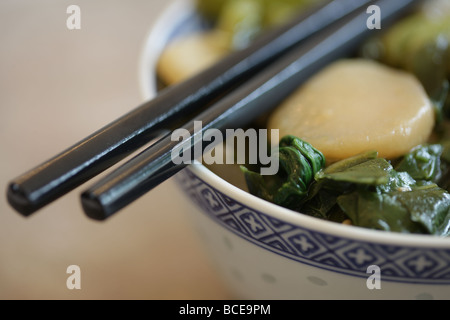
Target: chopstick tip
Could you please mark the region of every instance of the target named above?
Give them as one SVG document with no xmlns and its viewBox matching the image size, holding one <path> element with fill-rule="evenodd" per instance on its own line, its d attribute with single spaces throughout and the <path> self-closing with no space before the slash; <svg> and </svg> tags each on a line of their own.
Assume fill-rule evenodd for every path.
<svg viewBox="0 0 450 320">
<path fill-rule="evenodd" d="M 27 217 L 39 209 L 39 208 L 34 205 L 27 195 L 25 191 L 18 183 L 13 181 L 9 183 L 7 190 L 7 199 L 10 206 L 23 216 Z"/>
<path fill-rule="evenodd" d="M 83 192 L 81 195 L 81 204 L 84 211 L 87 216 L 92 219 L 99 221 L 103 221 L 107 219 L 110 215 L 105 209 L 100 202 L 99 199 L 93 196 L 88 192 Z"/>
</svg>

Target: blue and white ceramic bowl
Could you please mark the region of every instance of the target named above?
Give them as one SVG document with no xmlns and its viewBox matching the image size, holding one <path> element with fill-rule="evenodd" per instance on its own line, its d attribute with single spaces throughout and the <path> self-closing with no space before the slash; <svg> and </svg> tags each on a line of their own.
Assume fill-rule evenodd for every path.
<svg viewBox="0 0 450 320">
<path fill-rule="evenodd" d="M 450 299 L 450 240 L 423 235 L 410 235 L 371 230 L 324 221 L 288 210 L 260 199 L 224 179 L 201 164 L 195 164 L 189 166 L 175 177 L 182 192 L 186 195 L 191 205 L 188 210 L 204 241 L 206 247 L 230 289 L 238 298 L 249 299 Z M 153 97 L 156 89 L 155 66 L 157 58 L 167 41 L 182 28 L 185 32 L 188 26 L 195 26 L 195 13 L 189 1 L 182 0 L 171 5 L 157 22 L 147 38 L 141 61 L 140 73 L 142 89 L 145 98 Z M 232 180 L 235 173 L 227 173 L 227 180 Z"/>
</svg>

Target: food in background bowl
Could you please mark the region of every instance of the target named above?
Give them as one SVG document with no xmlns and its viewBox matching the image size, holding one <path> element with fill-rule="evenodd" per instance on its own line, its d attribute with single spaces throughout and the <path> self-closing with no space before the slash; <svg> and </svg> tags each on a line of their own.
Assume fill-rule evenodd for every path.
<svg viewBox="0 0 450 320">
<path fill-rule="evenodd" d="M 245 176 L 240 170 L 224 174 L 220 177 L 202 165 L 196 164 L 190 166 L 177 176 L 180 185 L 195 205 L 193 217 L 205 238 L 205 242 L 227 282 L 239 298 L 382 298 L 450 298 L 450 239 L 421 235 L 404 234 L 366 229 L 316 218 L 287 209 L 249 194 L 244 186 L 237 187 L 225 181 L 235 174 Z M 386 173 L 389 180 L 395 174 L 387 160 L 375 157 L 370 153 L 355 157 L 360 163 L 375 159 L 384 164 L 375 169 L 379 173 Z M 426 158 L 424 150 L 414 151 L 403 160 L 409 165 L 417 164 L 415 169 L 420 168 L 420 161 Z M 378 270 L 382 284 L 382 290 L 376 290 L 369 282 L 373 270 Z M 427 152 L 434 161 L 430 167 L 437 169 L 436 163 L 441 164 L 442 149 L 432 157 L 434 151 L 431 147 Z M 338 162 L 316 173 L 318 178 L 330 173 L 326 169 L 340 167 Z M 395 183 L 413 183 L 406 176 L 398 175 Z M 427 110 L 423 127 L 429 129 L 430 103 Z M 408 192 L 412 185 L 398 185 L 398 192 Z M 432 98 L 435 114 L 443 110 Z M 170 21 L 166 27 L 173 31 L 177 24 Z M 355 164 L 354 158 L 342 160 Z M 352 201 L 351 196 L 346 203 L 351 207 Z M 448 215 L 442 214 L 444 223 Z M 344 296 L 341 288 L 346 288 Z"/>
<path fill-rule="evenodd" d="M 303 11 L 320 0 L 280 0 L 276 1 L 270 0 L 197 0 L 194 5 L 202 19 L 198 31 L 180 37 L 168 44 L 158 61 L 157 69 L 158 75 L 166 85 L 174 84 L 187 78 L 216 62 L 232 51 L 242 49 L 246 47 L 263 32 L 271 29 L 283 23 L 296 13 Z"/>
</svg>

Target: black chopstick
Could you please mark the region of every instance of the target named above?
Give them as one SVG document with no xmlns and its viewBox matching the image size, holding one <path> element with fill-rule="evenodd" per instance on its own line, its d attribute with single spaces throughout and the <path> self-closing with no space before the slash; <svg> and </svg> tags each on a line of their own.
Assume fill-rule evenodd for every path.
<svg viewBox="0 0 450 320">
<path fill-rule="evenodd" d="M 368 16 L 364 7 L 332 25 L 307 41 L 299 48 L 256 75 L 241 87 L 235 90 L 213 105 L 194 119 L 185 124 L 182 128 L 189 131 L 190 137 L 182 142 L 173 141 L 170 133 L 116 170 L 96 183 L 82 194 L 82 204 L 85 212 L 89 217 L 100 220 L 104 220 L 134 201 L 160 183 L 185 167 L 185 164 L 175 164 L 172 158 L 172 149 L 183 147 L 184 152 L 189 146 L 193 151 L 199 142 L 203 141 L 202 136 L 207 129 L 215 128 L 223 131 L 229 128 L 237 128 L 245 125 L 260 114 L 270 110 L 303 82 L 327 64 L 339 58 L 351 54 L 371 32 L 366 25 Z M 381 0 L 372 2 L 381 8 L 383 23 L 395 18 L 411 5 L 416 4 L 416 0 Z M 202 131 L 196 131 L 194 121 L 202 121 Z"/>
<path fill-rule="evenodd" d="M 97 175 L 156 138 L 162 129 L 172 129 L 179 119 L 199 112 L 200 109 L 250 76 L 284 54 L 316 32 L 358 8 L 368 4 L 369 0 L 340 0 L 331 2 L 327 1 L 302 14 L 287 25 L 268 34 L 246 49 L 232 54 L 211 68 L 184 82 L 164 90 L 154 99 L 143 104 L 122 117 L 111 123 L 54 157 L 11 181 L 8 186 L 7 197 L 10 205 L 26 217 Z"/>
</svg>

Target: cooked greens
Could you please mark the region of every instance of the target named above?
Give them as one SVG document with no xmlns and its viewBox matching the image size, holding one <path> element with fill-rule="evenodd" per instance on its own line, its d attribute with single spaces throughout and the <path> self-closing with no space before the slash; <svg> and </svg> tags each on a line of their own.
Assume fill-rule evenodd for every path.
<svg viewBox="0 0 450 320">
<path fill-rule="evenodd" d="M 261 175 L 244 167 L 241 168 L 245 174 L 246 181 L 250 192 L 264 199 L 295 210 L 306 196 L 308 191 L 308 187 L 313 180 L 315 175 L 325 165 L 325 159 L 323 155 L 309 144 L 292 136 L 287 136 L 281 139 L 278 150 L 280 169 L 278 174 L 269 176 L 265 175 Z"/>
<path fill-rule="evenodd" d="M 414 186 L 411 191 L 396 190 L 386 193 L 381 193 L 370 191 L 364 188 L 345 195 L 340 196 L 337 201 L 342 210 L 346 213 L 354 225 L 381 230 L 408 233 L 423 233 L 444 236 L 449 236 L 449 221 L 450 195 L 444 190 L 435 185 L 425 185 L 423 186 Z"/>
<path fill-rule="evenodd" d="M 243 167 L 250 192 L 264 199 L 288 208 L 323 219 L 339 222 L 349 219 L 352 225 L 374 229 L 407 233 L 422 233 L 443 236 L 450 236 L 450 193 L 435 183 L 443 176 L 442 164 L 447 162 L 442 159 L 443 147 L 437 144 L 417 147 L 401 159 L 395 168 L 389 161 L 378 157 L 377 152 L 369 152 L 346 159 L 325 167 L 325 160 L 320 152 L 307 143 L 295 137 L 289 136 L 283 138 L 279 148 L 280 172 L 274 176 L 262 176 L 255 172 Z"/>
<path fill-rule="evenodd" d="M 444 174 L 446 170 L 446 161 L 441 161 L 441 157 L 444 147 L 439 144 L 417 146 L 408 154 L 404 156 L 402 160 L 395 166 L 398 171 L 404 171 L 409 173 L 411 177 L 417 180 L 423 180 L 435 182 L 437 183 Z"/>
</svg>

